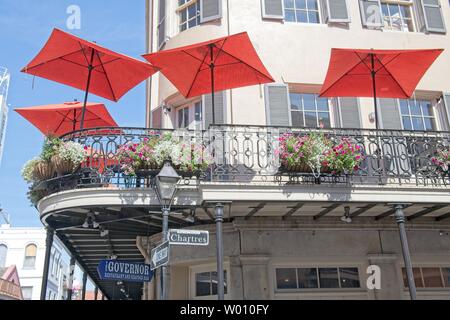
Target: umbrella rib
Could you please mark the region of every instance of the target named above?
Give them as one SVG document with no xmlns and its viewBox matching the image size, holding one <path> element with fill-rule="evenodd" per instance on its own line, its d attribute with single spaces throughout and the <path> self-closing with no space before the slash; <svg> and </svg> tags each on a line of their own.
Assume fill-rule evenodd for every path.
<svg viewBox="0 0 450 320">
<path fill-rule="evenodd" d="M 206 53 L 196 73 L 194 78 L 188 91 L 186 97 L 189 97 L 190 92 L 191 92 L 195 82 L 197 78 L 202 66 L 208 55 L 208 53 Z M 184 53 L 184 50 L 183 51 Z"/>
<path fill-rule="evenodd" d="M 89 61 L 89 60 L 84 51 L 84 49 L 80 41 L 77 41 L 80 47 L 82 53 L 86 61 L 87 66 L 88 65 L 90 64 Z M 90 48 L 93 50 L 96 50 L 92 48 Z"/>
<path fill-rule="evenodd" d="M 98 53 L 98 51 L 96 51 L 97 56 L 101 64 L 98 66 L 101 66 L 104 72 L 104 74 L 110 88 L 111 93 L 114 100 L 115 101 L 117 101 L 113 88 L 107 73 L 105 69 L 101 59 Z"/>
<path fill-rule="evenodd" d="M 397 59 L 401 54 L 400 52 L 399 54 L 398 54 L 389 61 L 386 63 L 382 63 L 382 62 L 377 56 L 377 60 L 380 62 L 381 66 L 377 71 L 376 69 L 376 72 L 380 71 L 383 68 L 387 69 L 386 66 L 390 63 Z"/>
<path fill-rule="evenodd" d="M 204 58 L 203 60 L 196 57 L 185 50 L 181 50 L 181 52 L 182 52 L 197 60 L 203 64 L 204 62 Z"/>
<path fill-rule="evenodd" d="M 65 120 L 67 119 L 69 114 L 72 111 L 70 110 L 69 110 L 66 115 L 64 115 L 58 111 L 56 112 L 59 114 L 63 116 L 63 120 L 60 122 L 58 126 L 54 132 L 56 133 L 60 128 Z"/>
<path fill-rule="evenodd" d="M 36 65 L 31 67 L 25 67 L 26 72 L 27 71 L 38 67 L 44 64 L 46 64 L 54 61 L 59 59 L 63 59 L 65 57 L 69 55 L 71 55 L 80 51 L 81 50 L 77 50 L 54 58 L 49 60 L 47 60 Z M 68 60 L 66 61 L 71 61 L 69 60 Z"/>
<path fill-rule="evenodd" d="M 61 57 L 60 59 L 64 60 L 65 61 L 76 65 L 84 68 L 88 68 L 87 67 L 83 65 L 73 61 L 65 59 L 66 58 Z M 92 70 L 100 73 L 104 73 L 98 70 L 94 69 Z"/>
</svg>

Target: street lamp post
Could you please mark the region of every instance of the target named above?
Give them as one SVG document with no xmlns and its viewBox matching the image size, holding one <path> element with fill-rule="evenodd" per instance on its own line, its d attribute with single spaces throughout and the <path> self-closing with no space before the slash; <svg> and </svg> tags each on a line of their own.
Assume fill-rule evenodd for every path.
<svg viewBox="0 0 450 320">
<path fill-rule="evenodd" d="M 155 187 L 157 196 L 162 208 L 163 221 L 162 224 L 162 242 L 168 241 L 168 220 L 170 212 L 170 208 L 176 192 L 178 183 L 181 178 L 172 166 L 170 161 L 165 161 L 163 167 L 156 177 L 155 180 Z M 167 266 L 161 266 L 161 289 L 160 300 L 167 300 L 168 289 L 168 270 Z"/>
</svg>

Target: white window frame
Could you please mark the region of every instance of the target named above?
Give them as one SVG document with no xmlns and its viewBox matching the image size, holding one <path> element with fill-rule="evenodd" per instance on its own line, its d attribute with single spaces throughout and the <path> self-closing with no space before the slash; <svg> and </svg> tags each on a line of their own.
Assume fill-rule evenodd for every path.
<svg viewBox="0 0 450 320">
<path fill-rule="evenodd" d="M 217 271 L 216 264 L 208 264 L 204 265 L 193 266 L 189 268 L 189 284 L 188 289 L 189 295 L 189 299 L 202 300 L 217 300 L 217 295 L 201 296 L 196 296 L 196 274 L 200 273 L 209 272 L 213 272 Z M 224 262 L 224 271 L 227 275 L 227 292 L 224 296 L 225 299 L 229 299 L 231 291 L 230 282 L 231 284 L 230 277 L 230 271 L 229 273 L 230 267 L 229 262 Z"/>
<path fill-rule="evenodd" d="M 281 2 L 282 10 L 282 14 L 281 16 L 277 15 L 273 15 L 267 14 L 266 15 L 265 2 L 264 0 L 261 0 L 262 18 L 265 19 L 269 19 L 284 20 L 284 0 L 280 0 Z"/>
<path fill-rule="evenodd" d="M 403 32 L 417 32 L 417 30 L 415 10 L 414 2 L 410 0 L 381 0 L 380 3 L 380 9 L 381 13 L 382 25 L 381 29 L 384 31 Z M 385 26 L 385 22 L 384 18 L 385 18 L 382 7 L 383 4 L 390 5 L 406 6 L 409 7 L 411 18 L 412 26 L 413 30 L 407 30 L 409 31 L 395 29 L 391 28 L 386 28 Z M 389 16 L 389 20 L 391 24 L 392 23 L 392 19 L 390 18 L 393 16 Z M 401 17 L 402 24 L 404 22 L 403 17 Z"/>
<path fill-rule="evenodd" d="M 204 115 L 205 114 L 204 105 L 201 99 L 197 99 L 195 100 L 187 103 L 180 106 L 175 109 L 175 128 L 180 129 L 198 130 L 199 131 L 204 130 L 205 125 L 204 120 L 205 122 Z M 188 108 L 189 110 L 189 122 L 187 127 L 184 127 L 180 128 L 179 125 L 179 111 Z M 198 125 L 197 120 L 195 120 L 195 110 L 196 106 L 199 102 L 200 103 L 201 109 L 201 121 Z M 197 127 L 199 124 L 200 128 Z"/>
<path fill-rule="evenodd" d="M 320 0 L 316 0 L 318 8 L 317 11 L 318 9 L 319 22 L 317 23 L 304 22 L 292 21 L 287 21 L 285 11 L 286 9 L 284 5 L 284 0 L 283 1 L 283 20 L 285 23 L 289 23 L 305 25 L 320 25 L 324 24 L 323 10 L 321 1 Z M 301 10 L 303 9 L 296 9 L 295 4 L 295 0 L 293 0 L 294 2 L 294 11 Z M 309 21 L 309 17 L 308 15 L 308 19 Z M 308 9 L 307 12 L 309 12 Z"/>
<path fill-rule="evenodd" d="M 348 25 L 351 21 L 351 15 L 350 8 L 348 2 L 348 0 L 345 0 L 346 4 L 348 18 L 347 19 L 343 19 L 329 18 L 331 17 L 330 12 L 329 0 L 325 0 L 323 1 L 327 2 L 326 9 L 327 16 L 326 18 L 326 22 L 329 23 L 348 23 Z M 325 19 L 324 20 L 325 22 Z"/>
<path fill-rule="evenodd" d="M 432 131 L 430 132 L 441 130 L 438 126 L 438 118 L 437 109 L 435 103 L 433 103 L 433 100 L 427 99 L 423 99 L 415 97 L 408 99 L 396 99 L 397 107 L 398 113 L 399 111 L 401 126 L 402 126 L 402 130 L 410 130 L 404 128 L 403 119 L 403 114 L 401 110 L 400 100 L 405 100 L 408 102 L 408 106 L 409 114 L 407 115 L 410 119 L 412 125 L 412 118 L 416 117 L 416 118 L 420 116 L 415 116 L 411 115 L 409 100 L 420 101 L 428 101 L 431 103 L 433 114 L 433 116 L 424 116 L 421 108 L 421 115 L 420 117 L 422 120 L 425 129 L 425 124 L 424 119 L 427 118 L 434 119 L 434 123 L 435 127 L 433 130 L 418 130 L 412 129 L 409 131 Z"/>
<path fill-rule="evenodd" d="M 36 269 L 37 257 L 38 252 L 38 248 L 39 248 L 37 244 L 33 242 L 28 242 L 30 243 L 25 244 L 24 249 L 23 262 L 22 269 L 27 269 L 29 270 Z M 31 245 L 34 245 L 36 248 L 36 253 L 34 257 L 34 262 L 33 266 L 25 266 L 26 256 L 27 258 L 26 251 L 27 247 Z M 31 255 L 30 257 L 32 257 Z"/>
<path fill-rule="evenodd" d="M 201 5 L 200 0 L 189 0 L 182 5 L 177 7 L 176 11 L 177 17 L 178 32 L 180 33 L 192 28 L 199 26 L 202 23 L 201 18 Z M 192 27 L 189 27 L 189 20 L 187 14 L 188 16 L 188 8 L 195 4 L 199 7 L 196 13 L 195 20 L 199 19 L 198 20 L 198 24 Z M 186 23 L 186 29 L 182 30 L 181 29 L 181 12 L 183 11 L 186 10 L 186 20 L 185 25 Z"/>
<path fill-rule="evenodd" d="M 290 95 L 291 97 L 291 94 L 296 94 L 307 95 L 305 94 L 315 95 L 315 106 L 316 110 L 315 110 L 317 118 L 317 122 L 319 120 L 318 115 L 320 112 L 317 108 L 317 98 L 319 98 L 319 94 L 317 93 L 312 93 L 296 92 L 292 92 L 288 89 L 289 101 L 289 114 L 291 119 L 290 122 L 292 127 L 295 128 L 321 128 L 319 127 L 311 127 L 303 126 L 305 127 L 295 125 L 293 122 L 292 111 L 299 112 L 303 112 L 303 121 L 306 126 L 305 110 L 301 110 L 303 111 L 294 110 L 290 107 L 292 106 Z M 327 98 L 325 99 L 327 99 L 329 118 L 330 116 L 330 127 L 328 128 L 324 127 L 324 129 L 329 129 L 336 128 L 336 124 L 333 122 L 335 122 L 333 118 L 334 117 L 333 110 L 335 108 L 332 108 L 331 99 Z"/>
<path fill-rule="evenodd" d="M 438 0 L 439 4 L 438 5 L 434 5 L 428 4 L 426 6 L 422 0 L 420 2 L 422 7 L 423 17 L 426 32 L 438 33 L 441 34 L 446 34 L 447 30 L 445 18 L 443 14 L 443 7 L 440 0 Z M 426 7 L 440 8 L 440 13 L 444 26 L 444 30 L 432 28 L 429 27 L 427 18 L 425 17 L 426 13 Z"/>
</svg>

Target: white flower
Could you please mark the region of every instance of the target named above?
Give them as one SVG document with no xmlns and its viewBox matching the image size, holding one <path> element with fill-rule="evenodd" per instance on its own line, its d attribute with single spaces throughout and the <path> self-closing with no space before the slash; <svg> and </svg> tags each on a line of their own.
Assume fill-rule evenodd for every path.
<svg viewBox="0 0 450 320">
<path fill-rule="evenodd" d="M 29 183 L 31 183 L 35 181 L 34 170 L 37 164 L 43 160 L 39 157 L 36 157 L 32 159 L 27 161 L 23 167 L 21 171 L 21 174 L 25 181 Z"/>
<path fill-rule="evenodd" d="M 65 142 L 59 147 L 58 152 L 58 154 L 63 160 L 72 162 L 76 165 L 77 165 L 84 161 L 86 156 L 84 148 L 81 144 L 71 141 L 67 141 L 69 142 Z"/>
<path fill-rule="evenodd" d="M 182 161 L 182 149 L 180 143 L 171 139 L 172 140 L 163 140 L 157 143 L 154 149 L 155 156 L 156 162 L 157 160 L 158 165 L 162 165 L 165 160 L 171 160 L 174 165 L 180 165 Z"/>
</svg>

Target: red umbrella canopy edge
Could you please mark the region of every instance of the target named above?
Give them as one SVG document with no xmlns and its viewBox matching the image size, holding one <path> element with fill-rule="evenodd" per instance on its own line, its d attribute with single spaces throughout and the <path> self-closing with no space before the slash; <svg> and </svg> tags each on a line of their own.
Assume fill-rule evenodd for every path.
<svg viewBox="0 0 450 320">
<path fill-rule="evenodd" d="M 17 112 L 31 123 L 45 135 L 53 135 L 60 136 L 78 129 L 80 128 L 80 121 L 82 112 L 83 104 L 79 102 L 68 102 L 61 104 L 55 104 L 39 106 L 20 108 L 14 110 Z M 119 127 L 103 104 L 99 103 L 87 103 L 85 119 L 85 128 L 110 127 Z"/>
<path fill-rule="evenodd" d="M 85 90 L 89 71 L 88 67 L 91 61 L 93 66 L 92 75 L 89 88 L 89 92 L 113 101 L 118 101 L 121 97 L 138 84 L 159 70 L 150 64 L 110 50 L 100 46 L 93 42 L 87 41 L 55 28 L 44 46 L 28 65 L 20 71 L 44 78 L 70 86 L 81 90 Z"/>
<path fill-rule="evenodd" d="M 415 89 L 425 73 L 443 51 L 443 49 L 386 50 L 360 49 L 342 49 L 332 48 L 329 66 L 325 81 L 320 92 L 320 96 L 325 97 L 374 97 L 372 74 L 372 70 L 375 72 L 376 96 L 380 98 L 410 98 L 413 94 Z M 372 68 L 372 55 L 373 57 L 373 70 Z"/>
<path fill-rule="evenodd" d="M 274 82 L 274 80 L 263 64 L 256 51 L 246 31 L 237 34 L 186 46 L 176 48 L 145 55 L 142 56 L 156 67 L 160 68 L 165 77 L 169 79 L 186 98 L 211 93 L 212 89 L 211 64 L 214 63 L 214 91 L 219 91 L 258 84 Z"/>
</svg>

